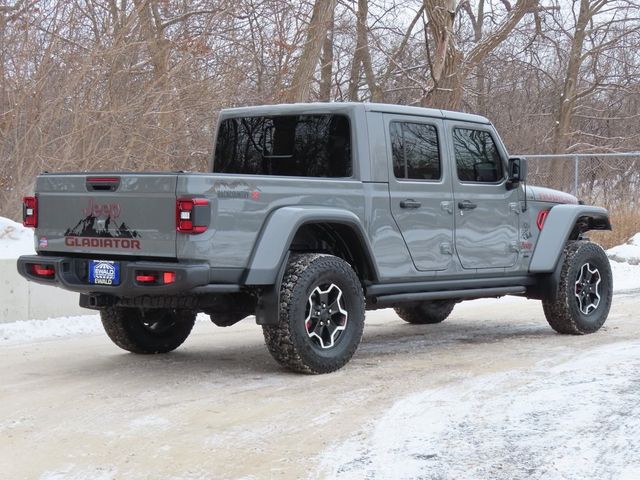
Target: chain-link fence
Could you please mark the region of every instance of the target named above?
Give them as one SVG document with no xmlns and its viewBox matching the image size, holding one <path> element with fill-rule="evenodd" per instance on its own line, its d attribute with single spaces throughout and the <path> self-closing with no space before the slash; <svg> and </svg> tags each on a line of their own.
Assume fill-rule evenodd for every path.
<svg viewBox="0 0 640 480">
<path fill-rule="evenodd" d="M 624 208 L 629 209 L 640 205 L 640 152 L 623 153 L 547 155 L 521 155 L 528 159 L 529 170 L 528 183 L 532 185 L 546 186 L 572 193 L 587 203 L 614 209 Z"/>
</svg>

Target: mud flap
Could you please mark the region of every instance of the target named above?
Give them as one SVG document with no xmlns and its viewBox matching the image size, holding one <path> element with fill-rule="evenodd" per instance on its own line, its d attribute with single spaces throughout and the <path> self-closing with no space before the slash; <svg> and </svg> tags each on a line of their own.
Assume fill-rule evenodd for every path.
<svg viewBox="0 0 640 480">
<path fill-rule="evenodd" d="M 257 325 L 278 325 L 279 321 L 280 290 L 283 277 L 289 261 L 290 251 L 287 251 L 284 258 L 277 275 L 275 284 L 263 287 L 261 290 L 257 303 L 255 316 Z"/>
</svg>

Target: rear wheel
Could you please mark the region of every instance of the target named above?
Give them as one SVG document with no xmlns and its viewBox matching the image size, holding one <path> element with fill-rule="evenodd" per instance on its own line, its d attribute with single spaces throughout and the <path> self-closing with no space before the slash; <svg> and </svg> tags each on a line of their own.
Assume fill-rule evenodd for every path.
<svg viewBox="0 0 640 480">
<path fill-rule="evenodd" d="M 612 274 L 608 258 L 601 247 L 588 241 L 573 241 L 568 243 L 565 249 L 559 282 L 557 290 L 542 302 L 546 318 L 551 327 L 559 333 L 576 335 L 592 333 L 601 328 L 607 317 L 610 309 L 612 298 Z"/>
<path fill-rule="evenodd" d="M 414 304 L 400 306 L 394 309 L 398 316 L 403 320 L 412 324 L 433 324 L 440 323 L 448 317 L 452 311 L 456 302 L 447 300 L 438 300 L 434 301 L 426 301 Z"/>
<path fill-rule="evenodd" d="M 100 310 L 101 318 L 104 329 L 111 340 L 119 347 L 133 353 L 144 354 L 167 353 L 179 347 L 189 335 L 195 322 L 196 314 L 190 310 L 156 309 L 145 310 L 132 308 L 111 307 Z"/>
<path fill-rule="evenodd" d="M 294 371 L 308 373 L 327 373 L 335 371 L 345 365 L 353 355 L 360 342 L 364 326 L 364 295 L 359 279 L 348 263 L 335 256 L 320 254 L 300 254 L 292 256 L 283 279 L 280 295 L 279 325 L 263 325 L 263 332 L 266 344 L 272 356 L 281 364 Z"/>
</svg>

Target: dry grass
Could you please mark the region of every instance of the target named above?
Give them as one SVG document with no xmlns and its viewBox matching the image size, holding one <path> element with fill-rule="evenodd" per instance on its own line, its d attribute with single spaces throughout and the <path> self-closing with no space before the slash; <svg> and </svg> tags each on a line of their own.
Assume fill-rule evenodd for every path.
<svg viewBox="0 0 640 480">
<path fill-rule="evenodd" d="M 610 210 L 611 221 L 613 229 L 612 231 L 596 232 L 590 232 L 589 237 L 600 244 L 606 249 L 625 243 L 629 238 L 640 231 L 640 212 L 634 209 Z"/>
</svg>

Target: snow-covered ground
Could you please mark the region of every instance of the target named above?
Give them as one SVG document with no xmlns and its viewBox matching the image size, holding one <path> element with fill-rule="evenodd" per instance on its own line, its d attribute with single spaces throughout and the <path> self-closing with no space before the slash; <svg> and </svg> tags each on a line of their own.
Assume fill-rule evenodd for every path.
<svg viewBox="0 0 640 480">
<path fill-rule="evenodd" d="M 14 259 L 22 255 L 35 254 L 33 229 L 26 228 L 22 225 L 4 217 L 0 217 L 0 259 Z"/>
<path fill-rule="evenodd" d="M 640 393 L 640 341 L 614 343 L 595 349 L 559 364 L 554 360 L 544 360 L 532 369 L 520 369 L 469 378 L 445 387 L 424 390 L 399 400 L 379 419 L 362 429 L 362 433 L 324 451 L 319 458 L 325 477 L 339 480 L 358 479 L 469 479 L 486 478 L 510 480 L 517 478 L 556 480 L 608 479 L 633 480 L 640 478 L 640 404 L 637 400 Z M 608 250 L 614 277 L 614 291 L 620 294 L 636 292 L 640 289 L 640 232 L 624 244 Z"/>
<path fill-rule="evenodd" d="M 640 478 L 640 404 L 637 400 L 640 389 L 640 341 L 615 343 L 595 349 L 558 365 L 552 360 L 541 361 L 537 368 L 473 377 L 443 388 L 426 390 L 399 400 L 385 414 L 362 433 L 339 445 L 333 445 L 321 457 L 328 479 L 414 479 L 418 478 L 461 479 L 491 478 L 496 479 L 635 479 Z"/>
<path fill-rule="evenodd" d="M 19 321 L 1 324 L 0 322 L 0 346 L 18 344 L 28 343 L 41 340 L 48 340 L 73 336 L 102 334 L 104 332 L 100 320 L 99 316 L 94 314 L 81 316 L 52 318 L 45 320 L 37 320 Z"/>
</svg>

